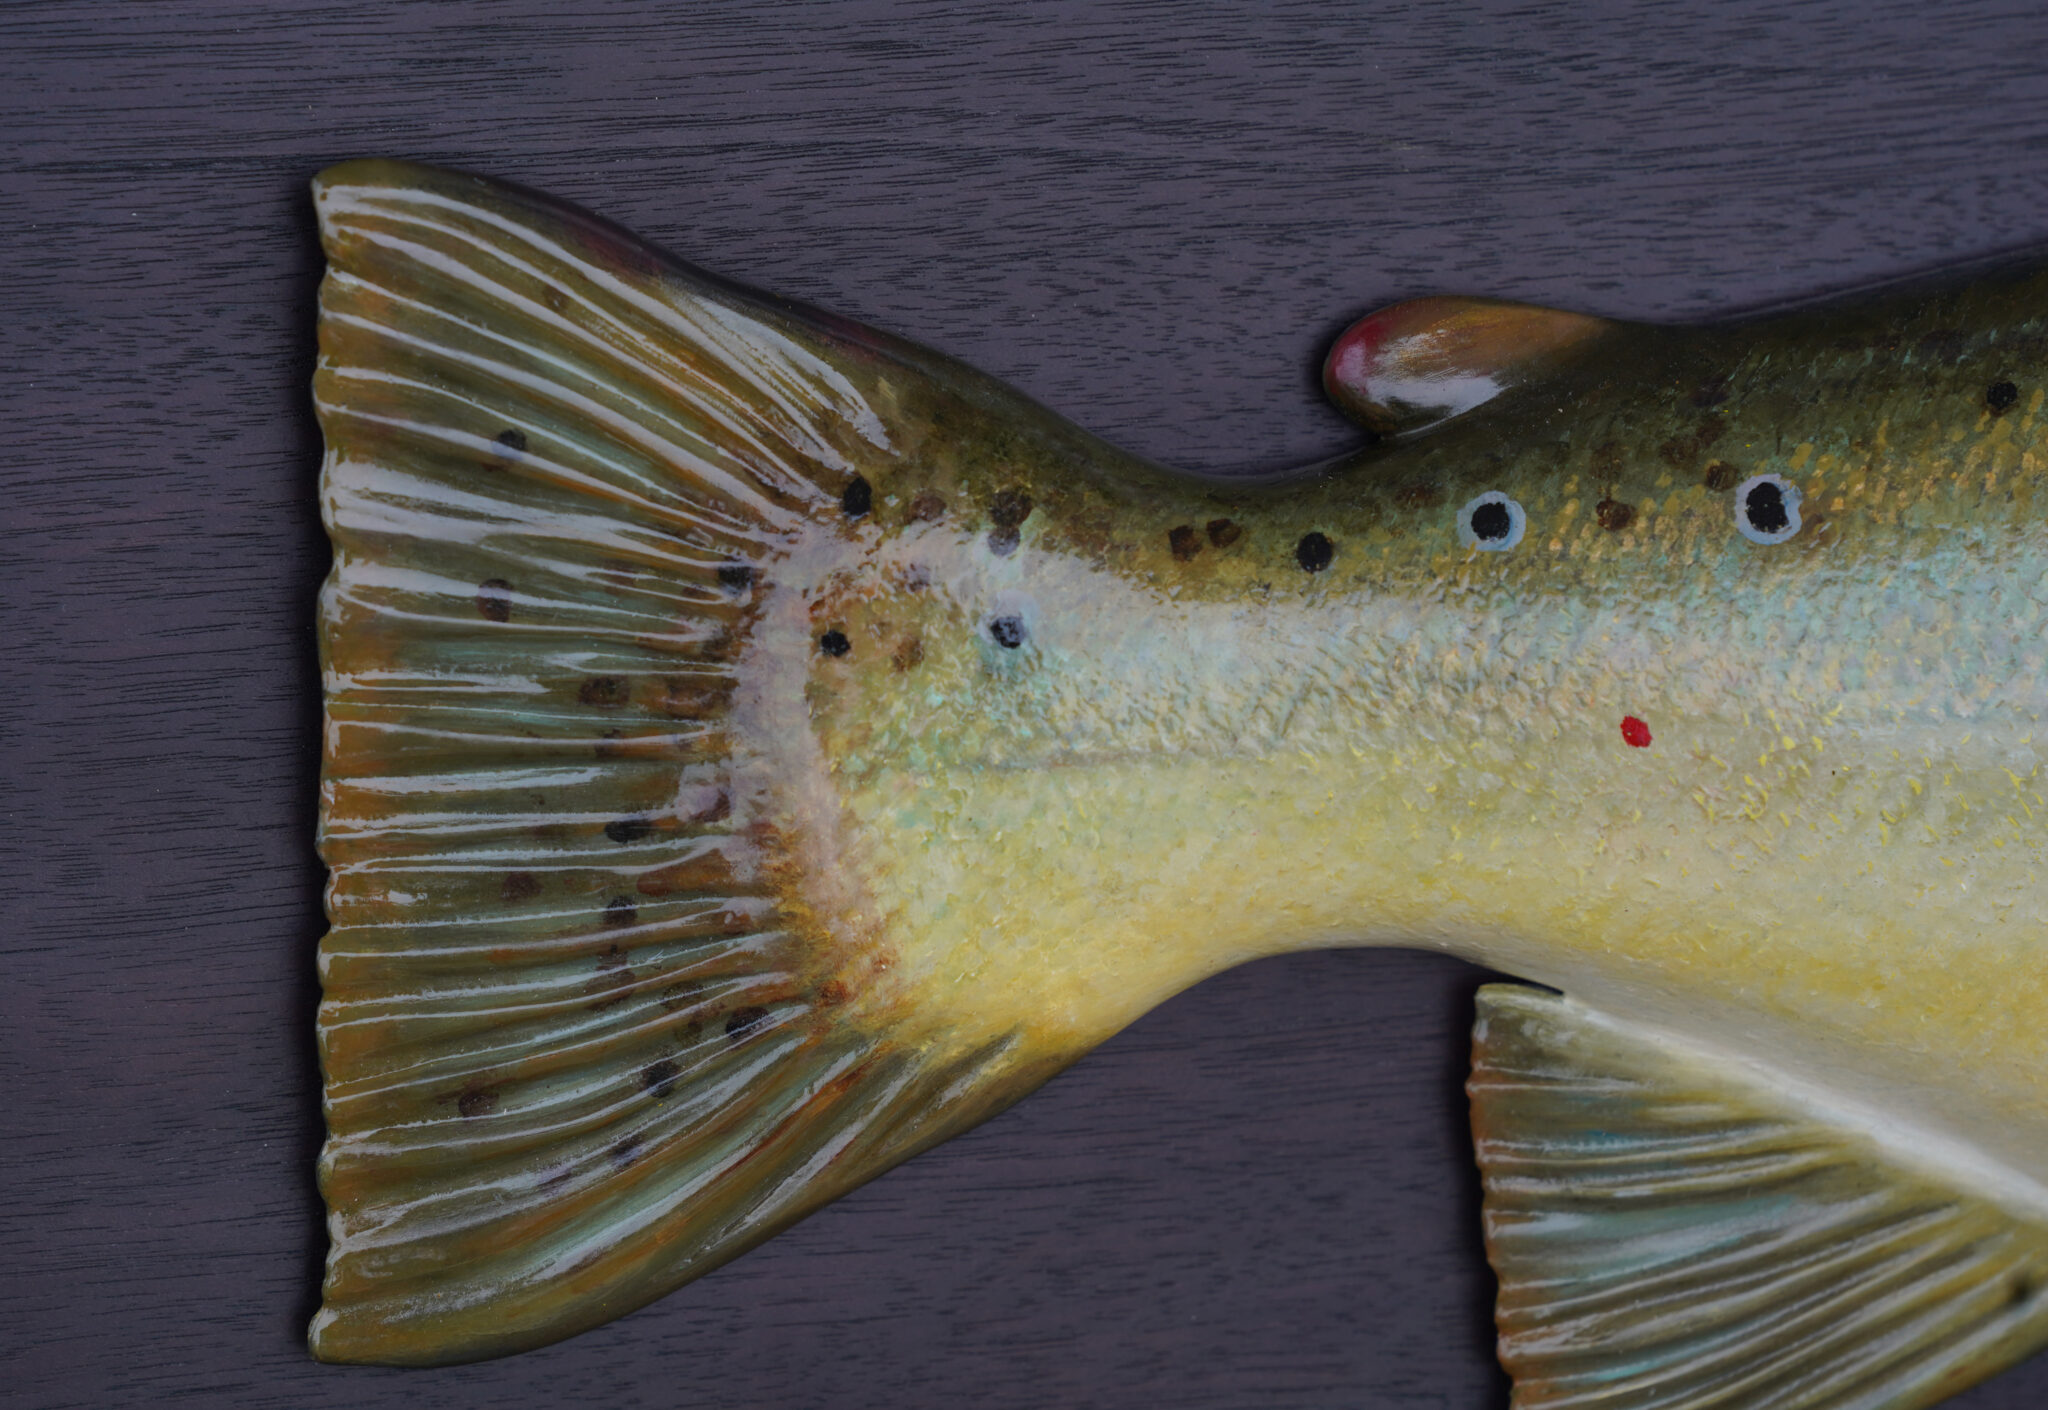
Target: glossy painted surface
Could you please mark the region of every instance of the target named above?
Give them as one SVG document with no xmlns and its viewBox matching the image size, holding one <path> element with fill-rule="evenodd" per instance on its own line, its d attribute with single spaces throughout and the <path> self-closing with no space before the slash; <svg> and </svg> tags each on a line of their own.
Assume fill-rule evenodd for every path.
<svg viewBox="0 0 2048 1410">
<path fill-rule="evenodd" d="M 1402 395 L 1379 397 L 1371 358 L 1329 374 L 1400 427 L 1466 413 L 1260 488 L 1192 480 L 1124 456 L 963 367 L 865 330 L 716 285 L 573 213 L 484 182 L 390 164 L 354 164 L 323 176 L 322 410 L 337 566 L 322 610 L 330 711 L 322 851 L 335 871 L 323 964 L 335 1253 L 314 1346 L 333 1360 L 447 1361 L 537 1345 L 654 1297 L 1019 1094 L 1177 989 L 1257 954 L 1343 944 L 1424 945 L 1483 960 L 1746 1069 L 1907 1166 L 2023 1219 L 2048 1214 L 2038 1159 L 2048 1143 L 2039 776 L 2048 544 L 2037 504 L 2048 280 L 2027 274 L 1713 330 L 1635 329 L 1526 310 L 1401 364 Z M 1429 336 L 1413 306 L 1380 333 Z"/>
</svg>

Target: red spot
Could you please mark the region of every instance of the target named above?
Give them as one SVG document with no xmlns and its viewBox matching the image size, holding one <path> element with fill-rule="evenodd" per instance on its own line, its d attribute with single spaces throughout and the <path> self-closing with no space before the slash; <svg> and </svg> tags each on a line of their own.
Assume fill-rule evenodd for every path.
<svg viewBox="0 0 2048 1410">
<path fill-rule="evenodd" d="M 1652 736 L 1648 725 L 1642 720 L 1633 716 L 1624 716 L 1620 726 L 1623 739 L 1629 746 L 1637 748 L 1646 748 L 1652 743 Z"/>
</svg>

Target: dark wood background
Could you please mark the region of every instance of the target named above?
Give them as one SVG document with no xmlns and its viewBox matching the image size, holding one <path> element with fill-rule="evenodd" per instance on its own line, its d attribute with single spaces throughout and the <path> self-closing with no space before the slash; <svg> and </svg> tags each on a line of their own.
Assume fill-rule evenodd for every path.
<svg viewBox="0 0 2048 1410">
<path fill-rule="evenodd" d="M 318 1367 L 300 1349 L 324 1246 L 310 1171 L 320 1132 L 310 1037 L 320 869 L 312 852 L 317 705 L 310 614 L 326 555 L 312 500 L 319 445 L 306 400 L 318 260 L 303 183 L 330 160 L 381 153 L 462 165 L 571 197 L 718 271 L 865 318 L 968 358 L 1112 439 L 1188 467 L 1277 466 L 1349 442 L 1313 385 L 1319 351 L 1345 320 L 1382 301 L 1435 290 L 1503 295 L 1632 317 L 1682 318 L 1805 296 L 2048 238 L 2048 14 L 2031 4 L 1109 4 L 749 4 L 0 2 L 0 957 L 0 1399 L 30 1407 L 184 1401 L 213 1406 L 1501 1406 L 1460 1088 L 1473 970 L 1427 955 L 1346 952 L 1254 965 L 1177 998 L 1025 1104 L 664 1302 L 564 1345 L 495 1364 L 426 1373 Z M 2048 1404 L 2047 1358 L 1955 1402 L 1980 1410 Z"/>
</svg>

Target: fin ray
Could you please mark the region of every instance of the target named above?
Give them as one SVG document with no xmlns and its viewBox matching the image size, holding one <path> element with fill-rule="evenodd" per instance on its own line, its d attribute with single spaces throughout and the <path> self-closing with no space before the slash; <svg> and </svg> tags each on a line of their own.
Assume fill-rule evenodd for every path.
<svg viewBox="0 0 2048 1410">
<path fill-rule="evenodd" d="M 321 1359 L 416 1364 L 471 1360 L 556 1340 L 656 1297 L 1028 1090 L 1064 1062 L 1009 1043 L 938 1056 L 872 988 L 872 959 L 813 920 L 785 884 L 792 854 L 763 804 L 776 780 L 740 773 L 731 704 L 778 566 L 799 543 L 837 544 L 845 480 L 893 444 L 871 396 L 940 395 L 907 349 L 711 282 L 597 222 L 495 183 L 393 163 L 351 163 L 322 174 L 314 189 L 327 256 L 314 397 L 328 445 L 321 496 L 336 560 L 320 604 L 326 705 L 320 846 L 330 870 L 320 1033 L 330 1135 L 320 1163 L 332 1243 L 323 1306 L 308 1335 Z"/>
<path fill-rule="evenodd" d="M 1712 1407 L 1892 1410 L 1932 1404 L 2048 1342 L 2048 1230 L 1920 1170 L 1902 1169 L 1865 1135 L 1795 1104 L 1765 1081 L 1676 1042 L 1531 989 L 1499 985 L 1482 988 L 1470 1084 L 1476 1144 L 1485 1185 L 1487 1245 L 1499 1278 L 1500 1356 L 1514 1378 L 1516 1410 L 1707 1410 Z"/>
</svg>

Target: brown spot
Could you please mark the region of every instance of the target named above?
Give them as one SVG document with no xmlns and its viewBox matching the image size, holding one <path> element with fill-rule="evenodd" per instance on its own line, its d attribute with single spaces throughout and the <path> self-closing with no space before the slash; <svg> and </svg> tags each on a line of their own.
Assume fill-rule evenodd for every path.
<svg viewBox="0 0 2048 1410">
<path fill-rule="evenodd" d="M 850 996 L 850 989 L 842 980 L 836 978 L 825 981 L 820 987 L 817 994 L 818 1002 L 825 1005 L 838 1005 L 844 1003 Z"/>
<path fill-rule="evenodd" d="M 1603 499 L 1595 506 L 1596 517 L 1601 528 L 1610 531 L 1619 531 L 1627 529 L 1635 522 L 1637 515 L 1633 505 L 1611 499 Z"/>
<path fill-rule="evenodd" d="M 1743 477 L 1742 469 L 1727 462 L 1717 460 L 1707 466 L 1703 481 L 1704 486 L 1713 492 L 1726 492 L 1734 489 Z"/>
<path fill-rule="evenodd" d="M 932 583 L 929 568 L 922 564 L 911 564 L 904 568 L 902 574 L 902 581 L 906 590 L 916 592 L 927 590 Z"/>
<path fill-rule="evenodd" d="M 459 1115 L 465 1118 L 473 1118 L 489 1114 L 497 1108 L 499 1099 L 496 1091 L 484 1088 L 471 1088 L 461 1093 L 456 1103 Z"/>
<path fill-rule="evenodd" d="M 1623 450 L 1617 442 L 1607 441 L 1593 449 L 1590 462 L 1593 473 L 1600 478 L 1613 478 L 1619 474 L 1623 461 Z"/>
<path fill-rule="evenodd" d="M 736 656 L 739 638 L 730 625 L 721 625 L 718 629 L 691 644 L 691 655 L 697 660 L 711 662 L 728 662 Z"/>
<path fill-rule="evenodd" d="M 583 993 L 588 1000 L 584 1007 L 591 1012 L 602 1012 L 631 997 L 635 981 L 632 970 L 596 975 L 585 984 Z"/>
<path fill-rule="evenodd" d="M 731 803 L 727 790 L 717 785 L 703 784 L 684 789 L 678 800 L 678 812 L 688 823 L 700 825 L 722 821 L 730 815 Z"/>
<path fill-rule="evenodd" d="M 898 671 L 907 671 L 921 664 L 924 659 L 924 651 L 919 637 L 911 636 L 903 639 L 896 647 L 892 653 L 891 659 L 893 667 Z"/>
<path fill-rule="evenodd" d="M 992 523 L 1001 528 L 1017 528 L 1031 515 L 1034 506 L 1031 497 L 1024 490 L 1014 488 L 1000 491 L 992 498 L 989 508 L 989 516 Z"/>
<path fill-rule="evenodd" d="M 673 718 L 700 719 L 722 713 L 729 704 L 731 687 L 729 683 L 715 684 L 688 678 L 670 678 L 665 681 L 661 705 L 664 713 Z"/>
<path fill-rule="evenodd" d="M 520 871 L 506 874 L 501 887 L 501 894 L 505 900 L 514 902 L 528 900 L 540 894 L 542 887 L 541 881 L 530 872 Z"/>
<path fill-rule="evenodd" d="M 760 1006 L 749 1006 L 734 1011 L 727 1017 L 724 1028 L 728 1041 L 736 1044 L 744 1039 L 768 1018 L 768 1010 Z"/>
<path fill-rule="evenodd" d="M 602 919 L 603 925 L 609 928 L 620 928 L 632 926 L 637 922 L 637 909 L 630 897 L 618 896 L 611 899 L 606 905 Z"/>
<path fill-rule="evenodd" d="M 943 516 L 946 506 L 944 498 L 932 490 L 925 488 L 912 497 L 908 509 L 908 521 L 913 522 L 934 522 Z"/>
<path fill-rule="evenodd" d="M 657 1100 L 664 1100 L 673 1092 L 680 1069 L 674 1061 L 661 1058 L 642 1069 L 640 1075 L 641 1086 Z"/>
<path fill-rule="evenodd" d="M 1169 547 L 1172 556 L 1176 561 L 1185 562 L 1192 560 L 1200 552 L 1200 542 L 1195 528 L 1190 525 L 1181 525 L 1171 529 L 1168 534 Z"/>
<path fill-rule="evenodd" d="M 631 589 L 637 585 L 646 570 L 642 565 L 627 560 L 614 558 L 605 560 L 600 563 L 593 575 L 594 580 L 601 582 L 608 586 Z"/>
<path fill-rule="evenodd" d="M 637 1158 L 644 1139 L 637 1133 L 626 1137 L 613 1146 L 608 1153 L 609 1158 L 614 1165 L 622 1169 L 633 1163 Z"/>
<path fill-rule="evenodd" d="M 1442 487 L 1434 483 L 1416 483 L 1401 488 L 1394 494 L 1394 501 L 1400 507 L 1413 510 L 1440 508 L 1445 498 Z"/>
<path fill-rule="evenodd" d="M 1693 465 L 1701 454 L 1722 435 L 1726 428 L 1724 420 L 1713 416 L 1701 422 L 1689 437 L 1675 437 L 1660 444 L 1657 452 L 1672 467 L 1683 469 Z"/>
<path fill-rule="evenodd" d="M 475 604 L 479 615 L 488 620 L 502 623 L 510 620 L 512 607 L 512 586 L 506 579 L 494 578 L 479 583 L 475 594 Z"/>
<path fill-rule="evenodd" d="M 598 972 L 586 982 L 582 993 L 591 1000 L 585 1007 L 593 1011 L 602 1011 L 630 998 L 638 979 L 632 969 L 624 967 L 626 955 L 617 945 L 613 945 L 598 959 Z"/>
<path fill-rule="evenodd" d="M 698 999 L 703 990 L 703 984 L 692 980 L 680 980 L 663 987 L 657 1000 L 665 1010 L 672 1013 L 688 1007 Z"/>
<path fill-rule="evenodd" d="M 615 708 L 627 704 L 630 697 L 630 684 L 624 677 L 592 677 L 583 681 L 579 687 L 578 698 L 582 705 L 600 708 Z"/>
<path fill-rule="evenodd" d="M 1207 522 L 1206 532 L 1212 545 L 1218 549 L 1224 549 L 1238 541 L 1242 533 L 1241 528 L 1228 518 L 1218 518 Z"/>
<path fill-rule="evenodd" d="M 644 873 L 637 881 L 636 887 L 644 896 L 659 897 L 681 892 L 726 891 L 732 886 L 733 878 L 730 865 L 721 851 L 708 850 L 695 857 Z"/>
</svg>

